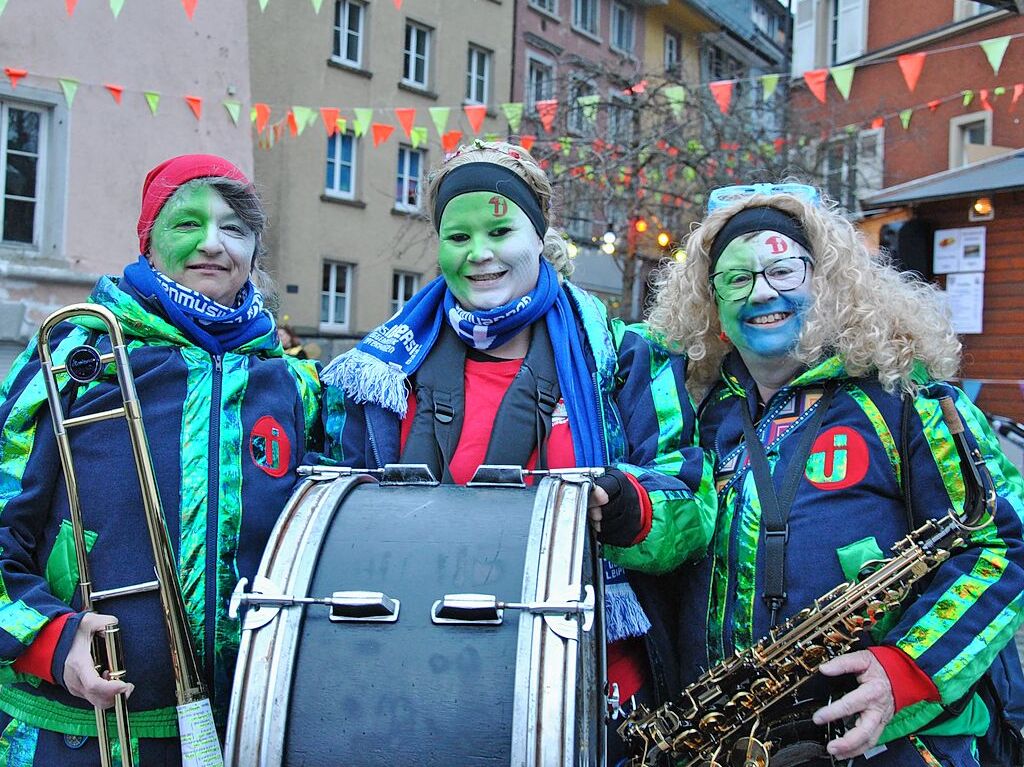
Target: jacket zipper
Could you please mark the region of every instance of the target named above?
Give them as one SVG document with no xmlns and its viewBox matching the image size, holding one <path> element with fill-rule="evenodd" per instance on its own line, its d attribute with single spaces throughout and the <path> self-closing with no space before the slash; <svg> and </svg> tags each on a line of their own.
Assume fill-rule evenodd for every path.
<svg viewBox="0 0 1024 767">
<path fill-rule="evenodd" d="M 602 452 L 602 459 L 607 464 L 611 464 L 611 459 L 606 441 L 606 423 L 604 402 L 598 381 L 598 374 L 595 370 L 593 374 L 593 381 L 597 407 L 601 421 L 599 435 Z"/>
<path fill-rule="evenodd" d="M 367 410 L 365 421 L 366 422 L 367 434 L 369 440 L 375 463 L 375 466 L 371 467 L 359 467 L 362 468 L 383 468 L 384 464 L 381 460 L 377 444 L 373 430 L 371 413 Z"/>
<path fill-rule="evenodd" d="M 214 654 L 215 650 L 217 587 L 217 576 L 218 552 L 217 540 L 219 509 L 219 464 L 221 397 L 223 372 L 221 355 L 213 355 L 212 359 L 213 363 L 213 376 L 211 390 L 210 426 L 208 448 L 208 491 L 206 521 L 206 574 L 205 589 L 206 615 L 204 637 L 205 674 L 208 692 L 212 696 L 214 692 L 213 685 L 215 661 Z"/>
</svg>

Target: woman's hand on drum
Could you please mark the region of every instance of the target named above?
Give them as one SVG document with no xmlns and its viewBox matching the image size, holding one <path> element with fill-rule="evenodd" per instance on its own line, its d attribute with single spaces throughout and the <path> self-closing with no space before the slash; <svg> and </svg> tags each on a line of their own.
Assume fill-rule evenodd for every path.
<svg viewBox="0 0 1024 767">
<path fill-rule="evenodd" d="M 120 693 L 131 694 L 135 685 L 126 682 L 107 679 L 97 673 L 92 655 L 92 645 L 94 636 L 102 631 L 110 624 L 119 622 L 115 616 L 86 612 L 73 638 L 72 645 L 64 664 L 63 675 L 64 687 L 74 695 L 84 699 L 94 706 L 105 708 L 113 706 L 115 698 Z"/>
<path fill-rule="evenodd" d="M 625 473 L 618 469 L 606 467 L 604 475 L 596 478 L 588 500 L 588 516 L 601 543 L 617 546 L 628 546 L 634 543 L 641 530 L 641 507 L 638 489 Z"/>
<path fill-rule="evenodd" d="M 872 653 L 866 650 L 841 655 L 823 664 L 819 670 L 826 676 L 834 677 L 844 674 L 855 674 L 859 686 L 837 700 L 815 712 L 812 720 L 819 725 L 845 718 L 855 717 L 855 724 L 843 736 L 828 743 L 827 750 L 834 757 L 841 760 L 851 759 L 864 753 L 876 744 L 885 726 L 893 717 L 895 710 L 894 698 L 890 680 L 882 666 Z"/>
</svg>

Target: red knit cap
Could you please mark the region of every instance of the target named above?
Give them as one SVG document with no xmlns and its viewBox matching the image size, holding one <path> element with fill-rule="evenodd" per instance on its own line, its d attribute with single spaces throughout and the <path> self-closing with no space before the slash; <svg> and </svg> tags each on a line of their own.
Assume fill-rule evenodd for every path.
<svg viewBox="0 0 1024 767">
<path fill-rule="evenodd" d="M 140 246 L 140 253 L 147 253 L 150 243 L 150 231 L 162 207 L 178 188 L 190 180 L 207 177 L 217 177 L 231 179 L 247 185 L 252 183 L 234 164 L 223 158 L 212 155 L 193 154 L 172 158 L 158 165 L 148 173 L 142 188 L 142 206 L 137 228 Z"/>
</svg>

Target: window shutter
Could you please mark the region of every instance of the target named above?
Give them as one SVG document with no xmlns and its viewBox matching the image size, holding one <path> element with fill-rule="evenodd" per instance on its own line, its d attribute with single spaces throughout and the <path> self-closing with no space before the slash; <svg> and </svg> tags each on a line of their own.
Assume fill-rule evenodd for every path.
<svg viewBox="0 0 1024 767">
<path fill-rule="evenodd" d="M 837 41 L 836 50 L 836 60 L 833 64 L 853 59 L 863 54 L 866 49 L 866 16 L 868 0 L 833 0 L 839 4 Z"/>
<path fill-rule="evenodd" d="M 798 0 L 796 8 L 796 15 L 793 34 L 793 44 L 792 75 L 799 76 L 811 69 L 815 69 L 816 47 L 817 36 L 816 31 L 817 7 L 820 0 Z"/>
</svg>

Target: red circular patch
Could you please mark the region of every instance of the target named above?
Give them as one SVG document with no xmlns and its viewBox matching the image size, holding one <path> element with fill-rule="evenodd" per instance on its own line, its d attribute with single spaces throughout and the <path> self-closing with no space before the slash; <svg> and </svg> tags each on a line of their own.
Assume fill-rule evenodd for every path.
<svg viewBox="0 0 1024 767">
<path fill-rule="evenodd" d="M 271 416 L 263 416 L 255 423 L 250 436 L 250 454 L 253 461 L 258 467 L 272 477 L 282 477 L 288 472 L 291 455 L 291 446 L 289 437 L 283 426 Z"/>
<path fill-rule="evenodd" d="M 847 488 L 861 481 L 866 475 L 870 461 L 867 445 L 863 437 L 851 428 L 841 426 L 831 428 L 817 437 L 809 455 L 804 475 L 812 485 L 823 490 L 838 490 Z"/>
</svg>

